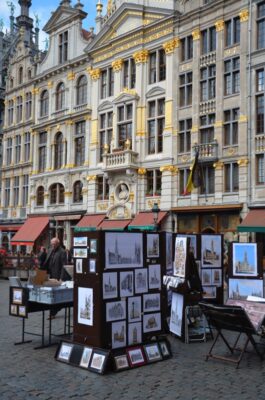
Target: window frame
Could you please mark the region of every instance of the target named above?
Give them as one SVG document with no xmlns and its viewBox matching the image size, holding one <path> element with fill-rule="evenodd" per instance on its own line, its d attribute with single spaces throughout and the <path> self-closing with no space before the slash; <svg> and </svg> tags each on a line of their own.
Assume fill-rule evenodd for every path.
<svg viewBox="0 0 265 400">
<path fill-rule="evenodd" d="M 239 55 L 234 57 L 229 58 L 231 59 L 225 59 L 224 62 L 224 96 L 238 95 L 240 92 L 240 59 Z M 239 60 L 239 66 L 235 65 L 238 60 Z M 229 69 L 226 68 L 227 65 L 230 65 Z M 229 85 L 228 78 L 230 79 L 230 83 Z M 230 90 L 228 89 L 231 88 Z"/>
<path fill-rule="evenodd" d="M 211 100 L 216 98 L 216 64 L 210 64 L 212 65 L 205 66 L 201 68 L 200 69 L 200 101 L 203 102 Z M 206 71 L 206 75 L 204 77 L 204 71 Z"/>
<path fill-rule="evenodd" d="M 232 162 L 228 163 L 224 163 L 224 193 L 234 193 L 239 192 L 239 166 L 237 162 Z"/>
<path fill-rule="evenodd" d="M 87 93 L 88 83 L 87 78 L 85 75 L 81 75 L 78 79 L 77 81 L 76 88 L 76 105 L 79 106 L 87 104 Z"/>
<path fill-rule="evenodd" d="M 96 185 L 96 200 L 99 201 L 104 201 L 109 200 L 110 186 L 107 177 L 106 179 L 104 175 L 99 175 L 97 176 Z"/>
<path fill-rule="evenodd" d="M 74 162 L 75 166 L 81 166 L 84 164 L 85 160 L 85 143 L 86 125 L 86 121 L 82 120 L 75 123 L 75 127 L 74 148 Z"/>
<path fill-rule="evenodd" d="M 190 106 L 192 105 L 192 101 L 193 95 L 192 97 L 193 81 L 193 73 L 192 71 L 188 71 L 179 75 L 179 107 L 185 107 Z"/>
<path fill-rule="evenodd" d="M 157 196 L 161 196 L 162 192 L 162 172 L 158 169 L 150 169 L 152 170 L 147 170 L 146 175 L 146 196 L 152 197 Z"/>
<path fill-rule="evenodd" d="M 156 98 L 148 101 L 147 106 L 148 113 L 147 120 L 147 125 L 148 147 L 147 152 L 150 156 L 150 154 L 157 154 L 162 153 L 164 149 L 163 138 L 163 134 L 165 127 L 165 96 L 160 98 Z M 152 115 L 151 104 L 154 104 L 154 115 Z M 163 104 L 161 109 L 160 104 Z M 155 142 L 153 147 L 152 142 Z M 162 111 L 160 114 L 160 108 Z"/>
<path fill-rule="evenodd" d="M 74 182 L 73 187 L 73 193 L 72 191 L 73 197 L 73 203 L 82 203 L 83 201 L 83 195 L 82 193 L 83 185 L 81 181 L 82 180 L 78 180 Z"/>
<path fill-rule="evenodd" d="M 43 117 L 48 116 L 49 112 L 49 95 L 48 90 L 43 90 L 40 97 L 40 117 Z"/>
<path fill-rule="evenodd" d="M 166 80 L 166 57 L 165 50 L 163 49 L 157 49 L 157 50 L 150 52 L 149 56 L 148 71 L 149 71 L 148 76 L 148 80 L 149 84 L 152 84 Z"/>
<path fill-rule="evenodd" d="M 224 147 L 229 146 L 233 146 L 238 145 L 238 139 L 239 123 L 239 119 L 240 109 L 241 108 L 237 107 L 236 108 L 228 109 L 229 110 L 224 110 L 224 120 L 223 127 L 224 125 L 223 140 L 223 145 Z M 229 113 L 229 119 L 227 119 L 226 115 L 228 116 Z"/>
<path fill-rule="evenodd" d="M 107 111 L 99 114 L 99 142 L 100 140 L 99 161 L 102 162 L 103 160 L 103 155 L 105 151 L 104 147 L 106 144 L 109 146 L 109 150 L 110 149 L 112 137 L 113 137 L 113 111 Z"/>
</svg>

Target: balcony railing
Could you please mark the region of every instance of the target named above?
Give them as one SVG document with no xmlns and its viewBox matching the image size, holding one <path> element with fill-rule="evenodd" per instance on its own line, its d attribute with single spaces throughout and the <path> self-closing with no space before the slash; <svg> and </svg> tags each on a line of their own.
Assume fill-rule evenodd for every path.
<svg viewBox="0 0 265 400">
<path fill-rule="evenodd" d="M 136 160 L 139 154 L 131 150 L 119 150 L 117 151 L 113 151 L 112 153 L 104 154 L 103 157 L 103 170 L 108 171 L 118 169 L 137 168 L 137 164 Z"/>
<path fill-rule="evenodd" d="M 265 135 L 257 135 L 255 138 L 255 151 L 258 152 L 264 152 L 265 150 Z"/>
<path fill-rule="evenodd" d="M 214 142 L 203 144 L 197 144 L 193 146 L 193 150 L 195 155 L 198 150 L 199 153 L 199 159 L 202 161 L 214 161 L 218 159 L 218 144 L 215 140 Z"/>
<path fill-rule="evenodd" d="M 205 54 L 200 57 L 200 67 L 206 66 L 208 65 L 215 64 L 216 62 L 216 52 L 212 52 Z"/>
</svg>

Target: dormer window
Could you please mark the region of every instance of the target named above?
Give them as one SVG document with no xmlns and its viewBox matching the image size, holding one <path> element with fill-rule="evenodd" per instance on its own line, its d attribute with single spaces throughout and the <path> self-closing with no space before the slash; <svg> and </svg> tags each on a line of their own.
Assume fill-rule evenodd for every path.
<svg viewBox="0 0 265 400">
<path fill-rule="evenodd" d="M 59 34 L 59 63 L 63 63 L 68 60 L 68 31 L 62 32 L 64 33 Z"/>
</svg>

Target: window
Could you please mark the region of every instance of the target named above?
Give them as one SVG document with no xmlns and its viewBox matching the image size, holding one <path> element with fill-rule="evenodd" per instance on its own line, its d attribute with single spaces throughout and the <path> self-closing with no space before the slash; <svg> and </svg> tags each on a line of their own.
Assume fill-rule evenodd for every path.
<svg viewBox="0 0 265 400">
<path fill-rule="evenodd" d="M 9 100 L 8 103 L 8 125 L 9 125 L 13 124 L 14 118 L 14 102 L 13 100 Z"/>
<path fill-rule="evenodd" d="M 47 90 L 45 90 L 41 93 L 40 100 L 40 116 L 43 117 L 48 115 L 49 109 L 49 95 Z"/>
<path fill-rule="evenodd" d="M 6 178 L 5 181 L 5 198 L 4 207 L 9 207 L 10 203 L 10 178 Z"/>
<path fill-rule="evenodd" d="M 237 163 L 236 162 L 234 163 L 225 164 L 224 168 L 225 180 L 225 192 L 235 192 L 239 190 L 239 168 Z"/>
<path fill-rule="evenodd" d="M 20 162 L 21 158 L 21 136 L 19 135 L 18 134 L 15 138 L 15 163 L 18 164 Z"/>
<path fill-rule="evenodd" d="M 187 185 L 188 179 L 190 173 L 190 169 L 188 168 L 184 168 L 186 169 L 180 169 L 179 172 L 179 195 L 183 195 Z"/>
<path fill-rule="evenodd" d="M 188 73 L 181 74 L 179 78 L 180 78 L 179 83 L 179 97 L 180 107 L 188 106 L 192 104 L 192 72 L 186 72 Z"/>
<path fill-rule="evenodd" d="M 30 132 L 26 132 L 24 135 L 24 162 L 26 162 L 30 160 L 30 148 L 31 136 Z"/>
<path fill-rule="evenodd" d="M 204 30 L 201 33 L 201 52 L 202 54 L 206 54 L 210 52 L 212 52 L 216 50 L 216 31 L 215 27 L 211 27 L 211 28 Z"/>
<path fill-rule="evenodd" d="M 13 197 L 14 195 L 13 201 L 13 205 L 14 207 L 18 206 L 19 202 L 19 176 L 15 176 L 14 178 L 13 189 Z"/>
<path fill-rule="evenodd" d="M 213 142 L 214 140 L 214 130 L 215 118 L 215 114 L 208 114 L 210 115 L 205 115 L 200 117 L 200 143 L 203 144 L 208 144 Z"/>
<path fill-rule="evenodd" d="M 265 121 L 264 114 L 264 69 L 261 69 L 256 71 L 256 93 L 257 91 L 256 100 L 256 134 L 263 134 L 264 132 L 264 119 Z"/>
<path fill-rule="evenodd" d="M 29 81 L 32 77 L 32 70 L 30 69 L 28 69 L 28 79 Z"/>
<path fill-rule="evenodd" d="M 44 204 L 44 188 L 43 186 L 39 186 L 37 189 L 36 198 L 36 202 L 37 206 L 43 206 Z"/>
<path fill-rule="evenodd" d="M 59 63 L 63 63 L 68 60 L 68 31 L 62 32 L 64 33 L 59 34 Z"/>
<path fill-rule="evenodd" d="M 65 86 L 62 82 L 58 84 L 56 91 L 56 110 L 61 110 L 65 108 Z"/>
<path fill-rule="evenodd" d="M 107 97 L 113 96 L 114 92 L 114 72 L 112 68 L 111 67 L 101 71 L 101 99 L 103 99 Z"/>
<path fill-rule="evenodd" d="M 47 147 L 46 149 L 47 143 L 47 132 L 41 132 L 39 135 L 39 172 L 44 172 L 46 168 L 46 157 Z"/>
<path fill-rule="evenodd" d="M 60 183 L 54 183 L 50 188 L 50 204 L 60 204 L 64 203 L 64 192 L 65 194 L 64 186 Z"/>
<path fill-rule="evenodd" d="M 130 140 L 131 143 L 132 139 L 132 129 L 133 109 L 133 105 L 131 104 L 125 104 L 127 105 L 119 106 L 118 109 L 118 147 L 124 148 L 126 140 Z"/>
<path fill-rule="evenodd" d="M 124 61 L 123 68 L 123 87 L 125 87 L 131 89 L 135 88 L 136 78 L 136 67 L 134 59 L 130 58 L 132 59 L 126 60 Z"/>
<path fill-rule="evenodd" d="M 82 105 L 87 103 L 87 79 L 84 75 L 80 77 L 77 82 L 76 93 L 76 104 L 78 105 Z"/>
<path fill-rule="evenodd" d="M 100 139 L 100 161 L 104 160 L 103 159 L 104 150 L 104 146 L 107 145 L 110 147 L 113 131 L 113 112 L 108 112 L 100 115 L 100 129 L 99 133 Z"/>
<path fill-rule="evenodd" d="M 154 52 L 150 53 L 149 62 L 149 83 L 152 84 L 166 79 L 166 59 L 165 50 L 161 49 Z"/>
<path fill-rule="evenodd" d="M 181 53 L 180 60 L 181 62 L 189 60 L 193 58 L 193 40 L 192 35 L 191 35 L 181 39 Z"/>
<path fill-rule="evenodd" d="M 54 165 L 55 169 L 61 169 L 64 163 L 63 158 L 63 153 L 64 148 L 63 137 L 62 133 L 58 132 L 56 135 L 55 139 L 55 143 L 54 160 Z"/>
<path fill-rule="evenodd" d="M 258 4 L 257 9 L 257 47 L 258 49 L 265 48 L 265 2 L 262 2 Z"/>
<path fill-rule="evenodd" d="M 73 202 L 76 203 L 81 203 L 83 201 L 82 188 L 83 186 L 81 181 L 76 181 L 73 186 Z"/>
<path fill-rule="evenodd" d="M 9 165 L 12 163 L 12 138 L 8 138 L 7 140 L 6 157 L 6 164 Z"/>
<path fill-rule="evenodd" d="M 22 65 L 19 69 L 18 74 L 18 83 L 21 84 L 23 83 L 23 68 Z"/>
<path fill-rule="evenodd" d="M 200 82 L 201 90 L 201 101 L 206 101 L 215 98 L 216 92 L 216 67 L 215 65 L 211 65 L 200 69 L 202 70 L 201 71 L 201 84 Z"/>
<path fill-rule="evenodd" d="M 84 164 L 85 160 L 85 128 L 86 126 L 85 121 L 80 121 L 75 124 L 75 164 L 76 166 L 80 166 Z"/>
<path fill-rule="evenodd" d="M 239 112 L 239 108 L 234 108 L 236 109 L 228 110 L 224 111 L 224 144 L 225 146 L 229 146 L 238 144 L 238 124 Z"/>
<path fill-rule="evenodd" d="M 18 96 L 17 99 L 16 117 L 17 124 L 18 123 L 22 121 L 23 111 L 23 100 L 22 96 Z"/>
<path fill-rule="evenodd" d="M 229 95 L 239 93 L 240 89 L 240 57 L 236 57 L 231 59 L 224 62 L 224 68 L 225 72 L 224 75 L 224 95 Z"/>
<path fill-rule="evenodd" d="M 146 195 L 148 196 L 152 196 L 161 195 L 162 181 L 162 172 L 158 169 L 154 169 L 156 170 L 151 170 L 147 171 L 146 178 L 147 176 L 147 186 Z"/>
<path fill-rule="evenodd" d="M 109 198 L 109 184 L 107 179 L 103 176 L 98 176 L 97 179 L 97 200 L 108 200 Z"/>
<path fill-rule="evenodd" d="M 265 155 L 263 154 L 259 154 L 257 155 L 256 156 L 256 184 L 258 185 L 265 184 Z"/>
<path fill-rule="evenodd" d="M 261 69 L 256 71 L 256 92 L 259 92 L 264 91 L 265 87 L 264 82 L 264 69 Z"/>
<path fill-rule="evenodd" d="M 26 95 L 25 107 L 26 107 L 25 113 L 27 114 L 25 116 L 26 120 L 27 120 L 31 118 L 32 110 L 32 96 L 31 92 L 27 92 Z"/>
<path fill-rule="evenodd" d="M 29 184 L 29 175 L 23 175 L 23 179 L 22 194 L 22 206 L 24 207 L 28 204 L 28 200 Z"/>
<path fill-rule="evenodd" d="M 191 133 L 192 123 L 192 119 L 188 119 L 180 121 L 179 122 L 179 136 L 178 134 L 179 140 L 179 153 L 181 153 L 190 152 L 191 148 Z"/>
<path fill-rule="evenodd" d="M 240 43 L 240 19 L 239 17 L 235 17 L 230 20 L 225 22 L 225 45 L 226 47 L 234 45 Z"/>
<path fill-rule="evenodd" d="M 202 169 L 202 181 L 203 183 L 201 187 L 200 188 L 200 194 L 213 194 L 215 191 L 215 168 L 214 170 L 213 166 L 203 166 Z"/>
<path fill-rule="evenodd" d="M 148 154 L 158 153 L 163 151 L 163 134 L 165 123 L 165 98 L 152 101 L 148 102 L 148 122 L 147 120 L 148 126 Z"/>
</svg>

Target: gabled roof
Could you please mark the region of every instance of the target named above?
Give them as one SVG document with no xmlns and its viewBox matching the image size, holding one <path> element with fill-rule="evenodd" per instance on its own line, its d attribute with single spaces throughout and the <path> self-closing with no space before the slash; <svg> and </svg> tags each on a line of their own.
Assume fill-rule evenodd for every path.
<svg viewBox="0 0 265 400">
<path fill-rule="evenodd" d="M 79 8 L 72 7 L 69 5 L 64 5 L 62 4 L 57 8 L 55 12 L 53 12 L 51 17 L 48 21 L 43 28 L 44 32 L 49 33 L 59 28 L 64 25 L 67 25 L 67 23 L 74 19 L 79 19 L 83 20 L 87 15 L 87 13 L 82 10 L 78 9 Z"/>
</svg>

